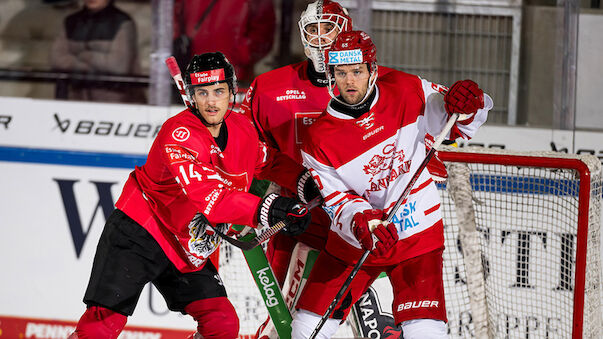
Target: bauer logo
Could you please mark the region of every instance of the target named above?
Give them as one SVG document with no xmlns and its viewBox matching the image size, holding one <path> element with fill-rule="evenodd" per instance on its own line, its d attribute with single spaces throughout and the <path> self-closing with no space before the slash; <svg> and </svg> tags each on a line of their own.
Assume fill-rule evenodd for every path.
<svg viewBox="0 0 603 339">
<path fill-rule="evenodd" d="M 223 69 L 217 69 L 201 72 L 191 74 L 191 84 L 194 85 L 206 84 L 225 80 L 225 75 Z"/>
<path fill-rule="evenodd" d="M 276 297 L 276 292 L 275 290 L 277 287 L 274 281 L 274 278 L 269 277 L 268 273 L 269 267 L 264 268 L 257 271 L 257 278 L 265 296 L 265 302 L 267 307 L 273 307 L 278 305 L 280 303 Z"/>
<path fill-rule="evenodd" d="M 328 53 L 329 59 L 328 64 L 332 65 L 355 64 L 362 63 L 362 52 L 359 48 L 354 50 L 338 51 L 333 51 Z"/>
</svg>

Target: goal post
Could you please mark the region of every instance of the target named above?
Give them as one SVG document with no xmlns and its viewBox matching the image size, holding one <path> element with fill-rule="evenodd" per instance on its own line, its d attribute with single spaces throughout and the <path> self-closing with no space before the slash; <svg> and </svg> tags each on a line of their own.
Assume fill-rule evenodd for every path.
<svg viewBox="0 0 603 339">
<path fill-rule="evenodd" d="M 600 239 L 602 181 L 600 160 L 590 155 L 573 155 L 549 152 L 517 152 L 469 147 L 460 149 L 446 146 L 438 155 L 446 164 L 449 174 L 448 182 L 440 187 L 445 232 L 444 275 L 450 334 L 453 338 L 602 338 Z"/>
</svg>

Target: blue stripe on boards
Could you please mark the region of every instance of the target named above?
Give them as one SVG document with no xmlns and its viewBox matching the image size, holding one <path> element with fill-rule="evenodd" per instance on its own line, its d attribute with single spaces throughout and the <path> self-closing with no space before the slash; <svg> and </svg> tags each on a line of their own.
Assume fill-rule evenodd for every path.
<svg viewBox="0 0 603 339">
<path fill-rule="evenodd" d="M 62 150 L 39 149 L 29 148 L 5 147 L 0 147 L 0 161 L 19 162 L 81 166 L 134 169 L 134 167 L 143 165 L 146 161 L 146 155 L 93 152 Z"/>
</svg>

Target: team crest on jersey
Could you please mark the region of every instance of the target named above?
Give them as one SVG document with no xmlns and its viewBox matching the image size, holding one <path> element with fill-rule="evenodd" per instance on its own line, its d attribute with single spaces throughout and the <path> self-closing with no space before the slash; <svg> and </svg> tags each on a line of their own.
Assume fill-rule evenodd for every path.
<svg viewBox="0 0 603 339">
<path fill-rule="evenodd" d="M 374 114 L 372 111 L 367 117 L 356 121 L 356 124 L 361 127 L 365 128 L 365 130 L 367 130 L 374 126 Z"/>
<path fill-rule="evenodd" d="M 308 128 L 312 125 L 321 114 L 323 112 L 296 112 L 294 116 L 295 116 L 295 136 L 296 144 L 302 144 L 302 136 L 306 133 Z"/>
<path fill-rule="evenodd" d="M 207 220 L 203 214 L 197 213 L 188 225 L 189 232 L 188 249 L 191 254 L 204 259 L 208 258 L 218 247 L 220 245 L 221 239 L 217 233 L 210 227 Z M 231 224 L 217 224 L 215 228 L 224 234 L 228 229 Z"/>
<path fill-rule="evenodd" d="M 381 154 L 375 154 L 363 168 L 364 173 L 371 176 L 369 188 L 366 193 L 369 193 L 379 191 L 387 188 L 391 182 L 398 178 L 402 174 L 406 173 L 410 170 L 411 160 L 405 160 L 405 155 L 403 150 L 396 150 L 395 143 L 391 143 L 384 146 L 380 153 Z"/>
</svg>

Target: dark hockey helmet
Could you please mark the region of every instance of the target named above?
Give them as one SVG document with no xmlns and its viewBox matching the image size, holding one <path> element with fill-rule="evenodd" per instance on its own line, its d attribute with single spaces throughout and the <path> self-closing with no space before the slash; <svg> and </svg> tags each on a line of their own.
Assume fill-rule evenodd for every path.
<svg viewBox="0 0 603 339">
<path fill-rule="evenodd" d="M 367 64 L 370 75 L 368 90 L 365 97 L 361 102 L 367 99 L 374 87 L 377 77 L 377 49 L 369 35 L 362 31 L 348 31 L 339 34 L 329 49 L 325 51 L 325 58 L 327 66 L 327 77 L 329 85 L 329 91 L 332 97 L 338 100 L 335 96 L 333 92 L 335 85 L 335 80 L 333 76 L 333 70 L 336 65 L 345 65 L 358 64 L 362 63 Z"/>
<path fill-rule="evenodd" d="M 236 75 L 233 67 L 223 53 L 219 52 L 212 52 L 199 55 L 195 55 L 191 60 L 187 67 L 184 81 L 186 85 L 188 95 L 192 98 L 194 93 L 193 89 L 198 86 L 206 86 L 225 82 L 227 83 L 232 94 L 235 95 L 237 91 L 237 86 Z"/>
</svg>

